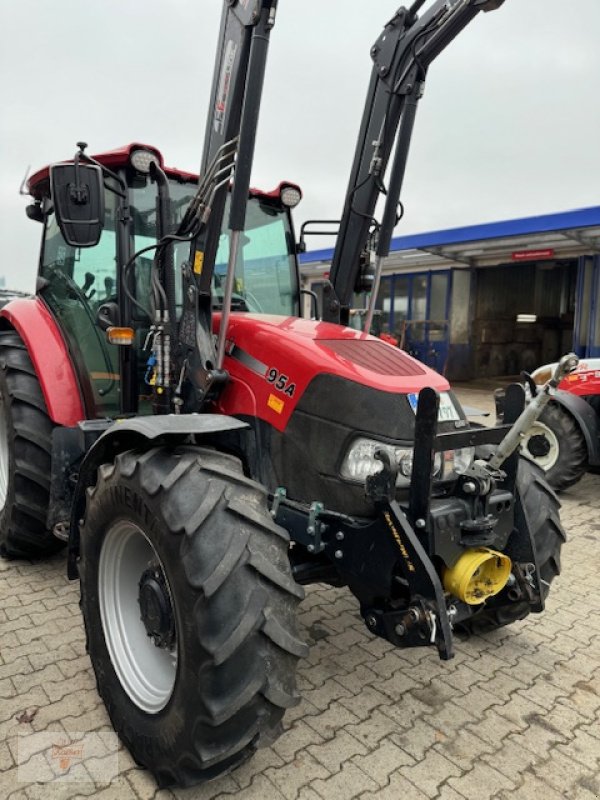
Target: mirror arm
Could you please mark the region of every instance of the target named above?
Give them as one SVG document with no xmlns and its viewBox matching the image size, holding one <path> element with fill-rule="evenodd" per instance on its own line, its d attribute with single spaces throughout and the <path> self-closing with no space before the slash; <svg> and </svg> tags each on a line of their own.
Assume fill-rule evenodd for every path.
<svg viewBox="0 0 600 800">
<path fill-rule="evenodd" d="M 74 159 L 77 170 L 80 158 L 84 158 L 88 162 L 99 167 L 102 171 L 103 175 L 107 175 L 116 181 L 120 185 L 122 192 L 117 191 L 112 187 L 105 185 L 105 188 L 109 189 L 122 198 L 127 198 L 127 185 L 125 182 L 119 175 L 108 168 L 91 156 L 84 152 L 85 148 L 87 147 L 87 143 L 83 142 L 78 142 L 77 145 L 79 149 L 76 153 Z"/>
</svg>

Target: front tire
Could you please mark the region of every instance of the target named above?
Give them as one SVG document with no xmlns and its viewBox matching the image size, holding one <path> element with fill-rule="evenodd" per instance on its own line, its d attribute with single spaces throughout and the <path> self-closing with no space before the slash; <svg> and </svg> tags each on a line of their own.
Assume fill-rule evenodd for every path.
<svg viewBox="0 0 600 800">
<path fill-rule="evenodd" d="M 129 451 L 118 456 L 114 464 L 101 466 L 96 487 L 90 490 L 81 535 L 81 602 L 89 650 L 99 689 L 114 727 L 138 763 L 150 770 L 160 786 L 190 786 L 229 771 L 251 756 L 262 738 L 271 739 L 278 735 L 285 708 L 296 704 L 295 673 L 297 662 L 308 650 L 297 634 L 296 607 L 304 592 L 291 576 L 287 532 L 272 521 L 263 488 L 243 475 L 238 459 L 206 449 L 183 447 L 174 450 L 156 448 L 146 452 Z"/>
<path fill-rule="evenodd" d="M 540 584 L 543 598 L 547 597 L 552 581 L 560 572 L 561 563 L 560 558 L 562 545 L 566 540 L 566 535 L 560 521 L 560 503 L 555 493 L 546 481 L 542 470 L 521 457 L 517 477 L 517 494 L 516 525 L 520 515 L 524 516 L 531 531 L 538 564 Z M 460 624 L 460 629 L 468 634 L 496 629 L 523 619 L 531 612 L 527 601 L 507 602 L 507 589 L 500 595 L 469 619 Z"/>
<path fill-rule="evenodd" d="M 46 525 L 50 488 L 52 433 L 54 426 L 49 417 L 40 384 L 25 345 L 15 331 L 0 332 L 0 555 L 9 558 L 34 558 L 51 555 L 64 547 L 64 543 L 53 536 Z"/>
<path fill-rule="evenodd" d="M 555 491 L 563 490 L 577 483 L 586 472 L 588 457 L 586 442 L 579 426 L 573 417 L 560 405 L 550 401 L 546 406 L 536 423 L 527 431 L 521 446 L 522 454 L 544 470 L 546 480 Z"/>
</svg>

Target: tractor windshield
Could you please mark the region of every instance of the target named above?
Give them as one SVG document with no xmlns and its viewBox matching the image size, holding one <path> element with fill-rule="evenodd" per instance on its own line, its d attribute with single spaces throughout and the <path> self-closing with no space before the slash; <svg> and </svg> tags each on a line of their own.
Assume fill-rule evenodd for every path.
<svg viewBox="0 0 600 800">
<path fill-rule="evenodd" d="M 273 203 L 255 196 L 248 203 L 245 233 L 242 244 L 242 257 L 238 259 L 232 304 L 235 310 L 291 316 L 298 313 L 298 292 L 295 262 L 292 247 L 293 239 L 287 210 Z M 145 185 L 131 189 L 136 251 L 156 242 L 156 186 L 148 179 Z M 219 309 L 222 299 L 229 252 L 229 237 L 227 232 L 223 232 L 220 239 L 213 279 L 214 306 Z M 194 184 L 184 184 L 171 180 L 169 188 L 175 227 L 180 220 L 195 190 Z M 147 297 L 150 290 L 149 280 L 152 252 L 136 260 L 136 280 L 138 295 Z M 181 265 L 189 259 L 190 244 L 180 243 L 174 246 L 176 275 L 177 307 L 181 309 L 182 294 Z M 223 220 L 228 219 L 228 207 Z"/>
</svg>

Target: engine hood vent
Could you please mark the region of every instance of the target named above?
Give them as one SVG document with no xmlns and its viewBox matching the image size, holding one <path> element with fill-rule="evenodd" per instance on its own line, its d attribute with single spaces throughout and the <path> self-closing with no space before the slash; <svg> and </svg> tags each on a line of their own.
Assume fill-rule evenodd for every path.
<svg viewBox="0 0 600 800">
<path fill-rule="evenodd" d="M 324 346 L 338 355 L 357 365 L 382 375 L 405 377 L 424 375 L 426 370 L 414 359 L 401 350 L 379 340 L 334 339 L 336 340 L 318 340 L 319 345 Z"/>
</svg>

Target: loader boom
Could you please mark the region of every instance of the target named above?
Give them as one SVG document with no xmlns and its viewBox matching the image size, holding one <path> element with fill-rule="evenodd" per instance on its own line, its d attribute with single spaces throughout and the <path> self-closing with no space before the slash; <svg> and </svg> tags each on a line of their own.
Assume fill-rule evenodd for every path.
<svg viewBox="0 0 600 800">
<path fill-rule="evenodd" d="M 419 19 L 416 14 L 426 0 L 416 0 L 410 9 L 401 7 L 387 24 L 371 50 L 373 66 L 340 226 L 331 266 L 328 297 L 323 310 L 323 319 L 347 324 L 354 291 L 371 291 L 371 301 L 365 321 L 365 331 L 370 330 L 379 282 L 382 259 L 389 254 L 392 232 L 398 220 L 398 207 L 418 102 L 422 95 L 427 71 L 431 63 L 454 38 L 479 12 L 497 9 L 505 0 L 436 0 Z M 383 193 L 385 201 L 381 224 L 374 219 L 377 201 Z M 364 257 L 365 250 L 375 250 L 375 269 L 373 273 Z M 395 142 L 395 153 L 387 185 L 383 182 Z"/>
<path fill-rule="evenodd" d="M 188 351 L 184 358 L 198 400 L 201 404 L 214 384 L 223 384 L 227 377 L 222 368 L 225 338 L 233 288 L 233 280 L 240 235 L 244 228 L 256 134 L 270 32 L 274 24 L 277 0 L 253 0 L 249 2 L 224 2 L 207 121 L 198 192 L 178 230 L 179 235 L 193 234 L 190 256 L 190 267 L 184 277 L 184 305 L 179 337 L 182 345 Z M 216 350 L 212 338 L 212 309 L 211 286 L 216 255 L 222 228 L 226 198 L 231 185 L 229 228 L 231 233 L 230 254 L 223 305 L 221 329 Z"/>
</svg>

